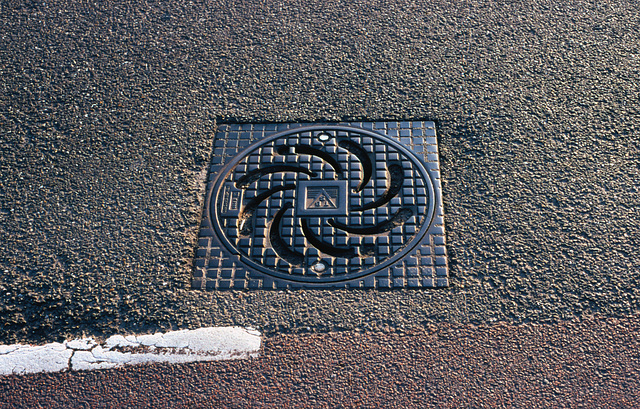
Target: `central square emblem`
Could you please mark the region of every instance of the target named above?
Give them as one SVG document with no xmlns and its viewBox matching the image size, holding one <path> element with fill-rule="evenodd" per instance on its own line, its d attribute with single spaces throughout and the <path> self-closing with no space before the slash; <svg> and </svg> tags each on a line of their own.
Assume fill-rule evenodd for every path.
<svg viewBox="0 0 640 409">
<path fill-rule="evenodd" d="M 313 181 L 299 181 L 297 189 L 297 207 L 296 212 L 298 216 L 348 216 L 348 180 L 330 181 Z"/>
</svg>

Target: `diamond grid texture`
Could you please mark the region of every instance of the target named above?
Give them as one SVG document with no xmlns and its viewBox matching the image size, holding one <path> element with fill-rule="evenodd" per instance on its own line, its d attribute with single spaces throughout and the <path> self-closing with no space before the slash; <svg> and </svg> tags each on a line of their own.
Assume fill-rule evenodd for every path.
<svg viewBox="0 0 640 409">
<path fill-rule="evenodd" d="M 448 278 L 437 145 L 433 121 L 369 122 L 326 124 L 242 124 L 220 125 L 214 141 L 214 149 L 207 190 L 207 198 L 194 266 L 192 286 L 199 289 L 376 288 L 430 288 L 448 286 Z M 297 188 L 301 181 L 321 187 L 347 179 L 349 188 L 348 197 L 349 215 L 298 216 L 296 212 Z"/>
</svg>

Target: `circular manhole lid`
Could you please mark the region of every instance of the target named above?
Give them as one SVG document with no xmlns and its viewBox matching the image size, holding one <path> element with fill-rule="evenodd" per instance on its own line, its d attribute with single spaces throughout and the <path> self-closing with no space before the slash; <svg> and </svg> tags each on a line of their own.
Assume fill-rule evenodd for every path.
<svg viewBox="0 0 640 409">
<path fill-rule="evenodd" d="M 426 233 L 434 214 L 434 192 L 433 183 L 421 160 L 411 151 L 395 140 L 375 132 L 343 126 L 311 126 L 284 131 L 259 141 L 236 156 L 224 167 L 215 180 L 209 203 L 210 215 L 216 234 L 226 247 L 250 267 L 275 278 L 299 282 L 322 283 L 356 279 L 376 272 L 396 262 L 415 247 Z"/>
</svg>

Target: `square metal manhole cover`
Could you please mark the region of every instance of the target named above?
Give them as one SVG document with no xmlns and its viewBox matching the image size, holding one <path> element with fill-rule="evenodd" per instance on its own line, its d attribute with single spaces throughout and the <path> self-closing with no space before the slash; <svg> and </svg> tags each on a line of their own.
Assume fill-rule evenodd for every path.
<svg viewBox="0 0 640 409">
<path fill-rule="evenodd" d="M 220 125 L 215 136 L 213 156 L 209 174 L 205 204 L 191 286 L 198 289 L 374 288 L 430 288 L 448 286 L 448 276 L 437 143 L 434 123 L 427 121 L 396 122 L 241 124 Z"/>
</svg>

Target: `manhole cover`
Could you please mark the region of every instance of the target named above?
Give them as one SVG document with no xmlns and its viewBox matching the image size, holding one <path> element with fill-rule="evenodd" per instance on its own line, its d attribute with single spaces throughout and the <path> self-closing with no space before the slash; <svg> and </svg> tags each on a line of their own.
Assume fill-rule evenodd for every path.
<svg viewBox="0 0 640 409">
<path fill-rule="evenodd" d="M 194 272 L 193 287 L 209 289 L 355 288 L 438 287 L 448 285 L 437 150 L 434 123 L 421 121 L 329 124 L 255 124 L 221 125 L 217 134 Z"/>
</svg>

